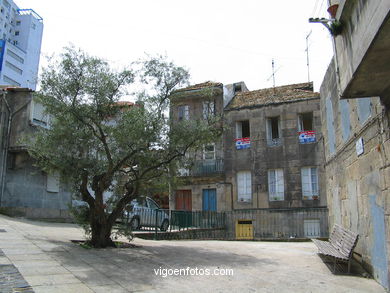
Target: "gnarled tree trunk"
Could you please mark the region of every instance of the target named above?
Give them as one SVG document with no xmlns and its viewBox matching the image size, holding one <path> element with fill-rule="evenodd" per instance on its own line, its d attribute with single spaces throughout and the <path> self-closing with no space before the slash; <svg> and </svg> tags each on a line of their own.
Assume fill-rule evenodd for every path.
<svg viewBox="0 0 390 293">
<path fill-rule="evenodd" d="M 115 245 L 111 238 L 111 234 L 113 226 L 113 223 L 110 222 L 102 206 L 96 207 L 92 210 L 91 209 L 90 219 L 91 233 L 92 235 L 90 243 L 93 247 L 98 248 L 113 247 Z"/>
</svg>

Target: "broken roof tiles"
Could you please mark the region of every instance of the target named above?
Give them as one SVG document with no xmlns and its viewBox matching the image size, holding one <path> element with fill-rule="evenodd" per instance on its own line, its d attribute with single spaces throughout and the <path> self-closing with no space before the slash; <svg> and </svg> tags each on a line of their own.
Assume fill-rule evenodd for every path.
<svg viewBox="0 0 390 293">
<path fill-rule="evenodd" d="M 243 108 L 249 108 L 262 106 L 266 105 L 277 104 L 296 101 L 301 100 L 315 98 L 319 98 L 319 92 L 313 92 L 313 83 L 311 82 L 309 83 L 304 83 L 281 86 L 273 88 L 269 88 L 245 92 L 241 92 L 237 93 L 229 104 L 226 108 L 226 110 L 233 110 Z"/>
<path fill-rule="evenodd" d="M 205 88 L 214 87 L 221 87 L 224 85 L 221 83 L 216 82 L 208 81 L 206 82 L 205 82 L 189 86 L 188 87 L 179 89 L 174 92 L 181 92 L 186 91 L 197 90 Z"/>
</svg>

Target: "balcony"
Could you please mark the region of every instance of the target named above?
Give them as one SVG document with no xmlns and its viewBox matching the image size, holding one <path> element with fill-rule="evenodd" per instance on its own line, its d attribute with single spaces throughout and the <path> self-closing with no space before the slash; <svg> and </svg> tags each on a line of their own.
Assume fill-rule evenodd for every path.
<svg viewBox="0 0 390 293">
<path fill-rule="evenodd" d="M 192 176 L 196 177 L 209 176 L 220 174 L 222 174 L 224 168 L 223 159 L 216 159 L 214 160 L 199 160 L 194 162 L 190 169 L 179 169 L 179 174 L 184 177 L 187 176 Z"/>
</svg>

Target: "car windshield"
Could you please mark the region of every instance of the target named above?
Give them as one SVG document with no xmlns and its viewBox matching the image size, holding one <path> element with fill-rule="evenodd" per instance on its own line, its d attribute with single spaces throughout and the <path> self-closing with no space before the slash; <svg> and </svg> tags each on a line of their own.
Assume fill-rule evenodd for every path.
<svg viewBox="0 0 390 293">
<path fill-rule="evenodd" d="M 148 203 L 150 208 L 153 209 L 159 209 L 159 207 L 153 200 L 149 199 L 148 198 Z"/>
</svg>

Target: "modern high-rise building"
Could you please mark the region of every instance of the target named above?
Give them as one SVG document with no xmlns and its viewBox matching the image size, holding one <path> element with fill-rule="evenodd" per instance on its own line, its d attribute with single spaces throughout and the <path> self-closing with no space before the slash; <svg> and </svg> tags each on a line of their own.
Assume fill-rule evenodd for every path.
<svg viewBox="0 0 390 293">
<path fill-rule="evenodd" d="M 0 5 L 0 85 L 6 85 L 23 87 L 35 90 L 37 82 L 38 68 L 39 64 L 43 27 L 43 20 L 33 9 L 20 9 L 12 0 L 1 0 Z"/>
</svg>

